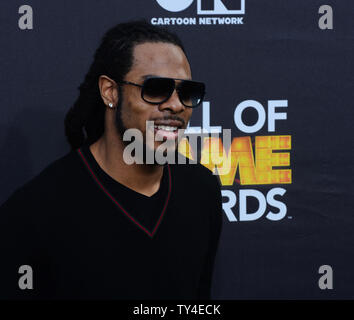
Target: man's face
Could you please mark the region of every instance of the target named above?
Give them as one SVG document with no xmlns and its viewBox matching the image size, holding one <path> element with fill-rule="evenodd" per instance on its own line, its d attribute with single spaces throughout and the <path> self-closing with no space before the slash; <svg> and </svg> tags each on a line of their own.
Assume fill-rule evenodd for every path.
<svg viewBox="0 0 354 320">
<path fill-rule="evenodd" d="M 163 141 L 146 141 L 146 121 L 154 121 L 154 124 L 163 124 L 170 120 L 174 120 L 175 126 L 178 122 L 179 129 L 185 129 L 189 121 L 192 114 L 192 108 L 185 107 L 180 101 L 176 91 L 174 91 L 170 98 L 165 102 L 159 105 L 146 102 L 141 98 L 141 88 L 131 85 L 124 85 L 121 89 L 122 94 L 120 104 L 118 107 L 116 121 L 118 131 L 121 135 L 126 129 L 134 128 L 138 129 L 143 135 L 144 139 L 143 143 L 155 151 Z M 181 49 L 175 45 L 161 42 L 155 43 L 149 42 L 142 44 L 136 45 L 133 51 L 133 64 L 131 69 L 124 79 L 126 81 L 142 84 L 147 76 L 154 76 L 184 79 L 191 79 L 191 72 L 189 64 L 185 55 Z M 177 137 L 173 138 L 170 132 L 162 130 L 155 129 L 153 134 L 160 136 L 161 139 L 165 140 L 167 136 L 171 139 L 177 142 Z"/>
</svg>

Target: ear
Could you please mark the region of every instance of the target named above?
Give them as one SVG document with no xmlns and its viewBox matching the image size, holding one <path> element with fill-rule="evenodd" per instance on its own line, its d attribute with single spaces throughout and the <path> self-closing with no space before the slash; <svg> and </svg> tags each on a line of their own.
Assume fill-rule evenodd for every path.
<svg viewBox="0 0 354 320">
<path fill-rule="evenodd" d="M 110 102 L 111 103 L 112 103 L 114 107 L 116 107 L 118 103 L 118 87 L 115 81 L 107 76 L 106 75 L 102 75 L 100 76 L 99 77 L 98 84 L 102 100 L 103 100 L 106 106 L 108 106 Z"/>
</svg>

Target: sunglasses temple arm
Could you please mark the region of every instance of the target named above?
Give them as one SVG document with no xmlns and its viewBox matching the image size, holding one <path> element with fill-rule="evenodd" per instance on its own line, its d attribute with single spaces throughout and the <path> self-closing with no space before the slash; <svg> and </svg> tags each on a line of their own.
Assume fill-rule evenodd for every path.
<svg viewBox="0 0 354 320">
<path fill-rule="evenodd" d="M 137 84 L 132 82 L 126 81 L 121 81 L 120 83 L 124 84 L 133 85 L 139 87 L 143 87 L 143 85 Z"/>
</svg>

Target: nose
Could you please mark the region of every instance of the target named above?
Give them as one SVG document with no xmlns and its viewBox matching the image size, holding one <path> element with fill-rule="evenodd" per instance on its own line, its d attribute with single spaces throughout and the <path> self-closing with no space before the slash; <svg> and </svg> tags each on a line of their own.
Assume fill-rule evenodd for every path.
<svg viewBox="0 0 354 320">
<path fill-rule="evenodd" d="M 181 102 L 178 96 L 178 94 L 176 90 L 174 90 L 172 94 L 168 100 L 163 103 L 159 105 L 159 111 L 168 110 L 172 111 L 172 113 L 179 113 L 185 110 L 185 107 Z"/>
</svg>

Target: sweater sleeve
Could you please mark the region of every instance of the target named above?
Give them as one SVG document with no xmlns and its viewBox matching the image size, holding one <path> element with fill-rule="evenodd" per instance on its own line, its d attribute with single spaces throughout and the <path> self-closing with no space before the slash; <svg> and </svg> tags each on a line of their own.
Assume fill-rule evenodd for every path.
<svg viewBox="0 0 354 320">
<path fill-rule="evenodd" d="M 222 201 L 220 184 L 217 176 L 212 176 L 215 181 L 213 185 L 213 194 L 210 213 L 210 236 L 208 246 L 208 250 L 206 258 L 200 280 L 198 294 L 198 299 L 209 300 L 211 299 L 211 288 L 213 275 L 214 265 L 216 254 L 218 247 L 220 236 L 222 228 Z"/>
<path fill-rule="evenodd" d="M 31 272 L 28 267 L 29 266 L 35 270 L 36 265 L 32 258 L 32 253 L 35 248 L 36 239 L 30 214 L 34 209 L 31 205 L 31 196 L 25 192 L 23 188 L 20 188 L 10 196 L 8 200 L 0 206 L 0 252 L 1 256 L 0 269 L 0 300 L 27 299 L 35 298 L 37 291 L 29 289 L 20 289 L 19 281 L 21 277 L 27 286 L 28 284 L 27 279 Z M 20 270 L 21 266 L 27 266 L 25 268 Z"/>
</svg>

